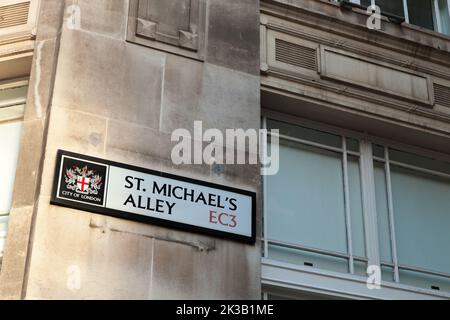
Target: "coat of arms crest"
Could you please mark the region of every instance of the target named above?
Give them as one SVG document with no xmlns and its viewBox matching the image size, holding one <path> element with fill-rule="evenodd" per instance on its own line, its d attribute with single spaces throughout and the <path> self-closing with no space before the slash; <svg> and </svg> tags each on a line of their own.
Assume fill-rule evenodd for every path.
<svg viewBox="0 0 450 320">
<path fill-rule="evenodd" d="M 99 190 L 102 185 L 102 177 L 92 170 L 89 170 L 87 166 L 81 168 L 77 166 L 73 166 L 72 168 L 66 169 L 65 180 L 67 189 L 72 190 L 78 193 L 90 195 L 98 195 Z"/>
</svg>

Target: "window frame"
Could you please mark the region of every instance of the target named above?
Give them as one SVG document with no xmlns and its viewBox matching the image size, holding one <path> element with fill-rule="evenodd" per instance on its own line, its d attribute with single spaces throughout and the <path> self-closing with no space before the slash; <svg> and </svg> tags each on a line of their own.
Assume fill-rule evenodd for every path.
<svg viewBox="0 0 450 320">
<path fill-rule="evenodd" d="M 280 140 L 284 140 L 318 148 L 340 154 L 342 162 L 343 187 L 344 195 L 344 210 L 345 216 L 347 253 L 343 253 L 296 244 L 266 238 L 265 236 L 262 237 L 263 244 L 263 257 L 269 258 L 269 245 L 273 245 L 284 248 L 293 249 L 297 249 L 303 252 L 314 253 L 325 256 L 348 260 L 348 270 L 349 274 L 355 274 L 355 262 L 369 263 L 369 258 L 367 258 L 368 247 L 365 244 L 366 257 L 356 256 L 353 251 L 353 243 L 352 234 L 350 200 L 348 168 L 348 157 L 350 156 L 359 158 L 360 178 L 362 181 L 362 167 L 361 152 L 352 151 L 347 149 L 347 138 L 351 138 L 346 135 L 338 134 L 340 133 L 325 131 L 337 135 L 341 138 L 341 148 L 334 147 L 322 144 L 280 134 L 278 136 Z M 267 199 L 267 184 L 263 177 L 263 190 L 264 198 Z M 263 206 L 263 220 L 268 221 L 266 206 Z M 262 118 L 263 129 L 267 129 L 267 117 Z M 263 233 L 264 235 L 268 234 L 267 224 L 264 224 Z M 322 131 L 326 130 L 309 126 L 304 126 Z M 279 120 L 272 117 L 269 117 L 274 120 Z M 366 228 L 364 224 L 364 235 Z M 283 121 L 292 124 L 290 121 Z"/>
<path fill-rule="evenodd" d="M 430 30 L 444 35 L 450 36 L 450 34 L 447 34 L 443 32 L 443 28 L 441 19 L 439 13 L 438 0 L 427 0 L 432 2 L 432 11 L 433 9 L 432 16 L 437 20 L 432 22 L 434 23 L 435 22 L 437 30 Z M 404 13 L 405 23 L 422 28 L 423 27 L 413 24 L 411 24 L 410 21 L 408 6 L 408 0 L 402 0 L 403 2 L 403 7 Z M 356 4 L 361 5 L 361 1 L 359 0 L 350 0 L 350 2 Z M 450 0 L 446 0 L 448 8 L 449 16 L 449 20 L 450 18 Z M 376 0 L 371 0 L 371 6 L 376 5 Z"/>
<path fill-rule="evenodd" d="M 0 82 L 0 91 L 5 90 L 18 88 L 25 87 L 29 87 L 29 77 L 3 81 Z M 14 113 L 10 116 L 5 118 L 4 119 L 0 117 L 0 125 L 10 123 L 14 123 L 23 122 L 24 116 L 24 109 L 19 115 Z M 6 211 L 0 211 L 0 224 L 6 224 L 6 230 L 4 231 L 4 235 L 2 235 L 3 231 L 1 231 L 0 235 L 6 242 L 9 217 L 10 209 Z M 27 101 L 27 96 L 15 100 L 11 103 L 0 106 L 0 116 L 2 109 L 13 108 L 19 106 L 25 106 Z M 0 268 L 3 255 L 4 254 L 0 254 Z"/>
<path fill-rule="evenodd" d="M 140 20 L 139 13 L 140 0 L 130 0 L 129 3 L 127 28 L 126 37 L 126 41 L 147 47 L 185 57 L 199 61 L 204 61 L 206 53 L 207 15 L 207 4 L 206 0 L 190 0 L 196 2 L 198 9 L 198 15 L 194 19 L 196 24 L 197 32 L 195 35 L 197 43 L 197 46 L 186 45 L 188 46 L 181 46 L 164 40 L 164 38 L 169 39 L 170 37 L 164 37 L 160 36 L 156 37 L 150 36 L 150 37 L 138 32 L 138 25 Z M 189 37 L 193 35 L 186 31 L 180 32 L 179 42 L 193 43 Z"/>
<path fill-rule="evenodd" d="M 394 146 L 382 145 L 384 153 L 384 158 L 373 156 L 373 161 L 384 164 L 384 168 L 388 206 L 389 225 L 390 243 L 391 248 L 392 262 L 384 261 L 380 261 L 380 266 L 392 268 L 394 271 L 394 282 L 401 283 L 400 274 L 399 276 L 400 271 L 410 271 L 422 274 L 435 276 L 450 279 L 450 272 L 446 273 L 413 266 L 400 264 L 398 260 L 396 236 L 395 230 L 394 203 L 391 176 L 391 165 L 402 168 L 411 170 L 415 172 L 423 173 L 437 177 L 448 179 L 450 184 L 450 173 L 446 173 L 420 167 L 414 165 L 392 160 L 391 161 L 389 149 L 396 149 L 400 151 L 411 153 L 410 150 L 401 150 Z M 428 155 L 424 155 L 418 155 L 430 158 L 433 158 Z M 441 159 L 433 159 L 437 161 Z"/>
<path fill-rule="evenodd" d="M 11 80 L 0 81 L 0 91 L 5 90 L 19 88 L 29 86 L 29 77 L 24 77 L 20 78 Z M 27 97 L 26 96 L 21 99 L 16 100 L 13 104 L 7 105 L 0 105 L 0 110 L 17 106 L 25 106 L 27 101 Z M 23 121 L 24 115 L 24 113 L 19 114 L 21 115 L 16 115 L 3 119 L 0 118 L 0 124 L 4 122 Z"/>
<path fill-rule="evenodd" d="M 267 119 L 286 122 L 293 125 L 298 125 L 358 140 L 360 144 L 360 169 L 363 170 L 361 164 L 364 153 L 370 153 L 366 161 L 371 164 L 371 169 L 367 168 L 372 173 L 372 180 L 365 180 L 361 175 L 361 188 L 366 187 L 373 198 L 368 201 L 375 202 L 374 162 L 380 159 L 372 154 L 372 145 L 376 144 L 384 146 L 385 153 L 389 148 L 443 161 L 450 162 L 450 155 L 386 139 L 352 130 L 321 123 L 270 110 L 263 109 L 262 116 L 262 127 L 267 129 Z M 450 280 L 450 274 L 437 272 L 430 270 L 408 266 L 398 264 L 397 252 L 392 253 L 392 260 L 396 255 L 396 263 L 389 264 L 389 262 L 381 261 L 379 245 L 376 205 L 371 209 L 364 206 L 364 228 L 368 225 L 368 218 L 374 226 L 368 233 L 365 229 L 366 253 L 370 265 L 375 265 L 381 268 L 386 266 L 394 269 L 394 281 L 382 281 L 382 291 L 386 290 L 387 296 L 394 294 L 393 298 L 398 297 L 404 294 L 413 296 L 419 294 L 425 297 L 450 298 L 450 292 L 440 291 L 420 287 L 416 287 L 400 282 L 398 270 L 413 271 L 428 275 L 440 276 Z M 268 230 L 266 222 L 268 214 L 264 202 L 267 198 L 266 177 L 262 176 L 263 212 L 261 233 L 263 274 L 262 279 L 263 287 L 267 292 L 274 283 L 270 276 L 275 271 L 287 274 L 293 271 L 310 274 L 312 276 L 320 276 L 332 283 L 335 279 L 346 280 L 354 285 L 355 291 L 366 292 L 365 283 L 367 278 L 350 273 L 341 273 L 327 270 L 296 265 L 270 259 L 268 252 L 269 239 L 264 238 Z M 391 250 L 397 250 L 395 243 L 395 222 L 393 218 L 393 210 L 389 209 L 391 245 Z M 281 282 L 275 285 L 293 290 L 298 284 Z M 338 294 L 343 297 L 352 297 L 351 292 Z M 321 290 L 314 291 L 329 294 L 331 291 Z M 363 205 L 369 199 L 362 197 Z M 333 293 L 341 292 L 338 287 Z M 389 162 L 385 165 L 389 166 L 393 162 Z M 318 251 L 327 254 L 322 249 Z M 363 152 L 364 144 L 367 149 Z M 390 194 L 392 203 L 392 189 Z M 377 293 L 372 296 L 377 298 Z M 364 296 L 355 295 L 359 298 Z M 298 249 L 302 250 L 300 245 Z"/>
<path fill-rule="evenodd" d="M 0 256 L 0 272 L 1 270 L 4 253 L 4 250 L 6 246 L 6 242 L 8 231 L 9 217 L 9 213 L 0 213 L 0 225 L 4 224 L 5 226 L 5 230 L 1 231 L 0 229 L 0 240 L 4 241 L 3 242 L 3 246 L 1 247 Z"/>
</svg>

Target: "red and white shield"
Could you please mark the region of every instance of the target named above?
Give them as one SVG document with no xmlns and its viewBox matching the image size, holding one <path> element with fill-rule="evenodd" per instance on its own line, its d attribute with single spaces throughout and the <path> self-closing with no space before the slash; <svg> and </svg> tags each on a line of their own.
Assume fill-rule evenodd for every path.
<svg viewBox="0 0 450 320">
<path fill-rule="evenodd" d="M 82 191 L 80 192 L 85 192 L 87 191 L 90 184 L 90 178 L 87 178 L 82 176 L 78 176 L 77 179 L 77 190 Z"/>
</svg>

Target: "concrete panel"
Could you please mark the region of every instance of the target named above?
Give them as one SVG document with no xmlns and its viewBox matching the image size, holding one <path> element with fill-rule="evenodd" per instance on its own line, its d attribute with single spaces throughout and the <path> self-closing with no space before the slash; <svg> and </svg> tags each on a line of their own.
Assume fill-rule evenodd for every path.
<svg viewBox="0 0 450 320">
<path fill-rule="evenodd" d="M 40 194 L 42 196 L 50 196 L 53 188 L 53 179 L 55 170 L 54 163 L 58 149 L 62 149 L 83 154 L 102 157 L 104 153 L 106 141 L 107 123 L 107 119 L 82 112 L 61 108 L 55 108 L 52 113 L 52 121 L 50 121 L 48 142 L 46 152 L 46 156 L 50 161 L 47 162 L 43 169 L 42 177 L 43 181 Z"/>
<path fill-rule="evenodd" d="M 194 121 L 203 121 L 203 130 L 210 128 L 216 128 L 223 131 L 228 128 L 258 129 L 260 124 L 260 107 L 259 77 L 254 76 L 209 64 L 204 64 L 203 69 L 195 62 L 187 63 L 175 58 L 170 58 L 166 67 L 163 104 L 161 114 L 161 130 L 170 134 L 174 129 L 183 128 L 189 130 L 193 136 Z"/>
<path fill-rule="evenodd" d="M 206 62 L 210 63 L 247 73 L 259 75 L 260 60 L 259 43 L 259 1 L 249 0 L 230 1 L 214 0 L 209 0 L 209 19 Z"/>
<path fill-rule="evenodd" d="M 417 74 L 406 70 L 402 70 L 394 65 L 390 66 L 386 64 L 379 63 L 341 51 L 330 50 L 322 47 L 321 58 L 321 75 L 324 77 L 334 79 L 370 89 L 405 98 L 430 105 L 432 103 L 430 90 L 431 88 L 429 80 L 426 76 Z"/>
<path fill-rule="evenodd" d="M 36 46 L 34 55 L 33 64 L 31 67 L 31 72 L 30 79 L 34 79 L 30 83 L 28 92 L 27 105 L 24 117 L 27 121 L 37 119 L 43 120 L 46 117 L 51 98 L 54 72 L 55 72 L 54 64 L 56 60 L 56 53 L 58 46 L 58 40 L 53 38 L 36 42 Z"/>
<path fill-rule="evenodd" d="M 138 155 L 147 159 L 148 162 L 156 162 L 156 163 L 170 159 L 171 151 L 170 134 L 165 134 L 151 128 L 113 120 L 108 121 L 108 134 L 106 144 L 106 152 L 115 158 L 117 154 Z M 127 162 L 130 163 L 130 159 L 128 158 Z"/>
<path fill-rule="evenodd" d="M 189 60 L 184 58 L 173 55 L 168 55 L 165 69 L 164 86 L 164 94 L 161 112 L 160 127 L 161 131 L 169 133 L 178 128 L 192 128 L 194 119 L 202 120 L 199 117 L 199 106 L 204 74 L 204 63 L 193 60 Z"/>
<path fill-rule="evenodd" d="M 52 120 L 49 131 L 49 146 L 55 146 L 55 150 L 57 146 L 64 146 L 67 150 L 71 150 L 82 154 L 99 155 L 103 154 L 105 146 L 107 119 L 105 118 L 77 111 L 61 108 L 56 108 L 52 114 Z"/>
<path fill-rule="evenodd" d="M 63 12 L 65 5 L 65 1 L 57 0 L 47 0 L 43 1 L 40 1 L 39 6 L 40 6 L 38 16 L 37 30 L 36 39 L 37 42 L 57 38 L 60 31 L 61 24 L 63 19 Z"/>
<path fill-rule="evenodd" d="M 171 143 L 171 134 L 159 131 L 146 127 L 117 121 L 109 120 L 107 130 L 108 134 L 106 143 L 105 158 L 116 161 L 146 168 L 165 172 L 196 179 L 209 181 L 211 179 L 212 167 L 206 164 L 197 165 L 191 164 L 176 165 L 172 162 L 171 157 L 172 148 L 176 143 Z"/>
<path fill-rule="evenodd" d="M 199 115 L 197 119 L 202 119 L 207 118 L 207 123 L 203 126 L 206 128 L 215 128 L 223 130 L 227 128 L 260 129 L 260 106 L 259 77 L 233 71 L 222 67 L 206 64 L 205 67 L 205 73 L 201 93 L 201 99 L 199 107 Z"/>
<path fill-rule="evenodd" d="M 39 234 L 33 244 L 32 262 L 30 266 L 29 283 L 27 294 L 27 299 L 143 299 L 147 298 L 150 284 L 153 239 L 129 233 L 119 233 L 108 228 L 109 218 L 98 216 L 82 211 L 66 209 L 48 205 L 49 198 L 43 197 L 40 200 L 40 209 L 47 214 L 39 214 L 34 230 Z"/>
<path fill-rule="evenodd" d="M 128 23 L 127 40 L 139 44 L 183 56 L 203 61 L 204 59 L 205 37 L 205 29 L 207 13 L 207 0 L 130 0 L 130 7 Z"/>
<path fill-rule="evenodd" d="M 124 40 L 126 35 L 128 5 L 128 0 L 98 0 L 94 1 L 84 0 L 80 0 L 75 3 L 80 7 L 80 26 L 81 30 L 87 31 L 118 39 Z"/>
<path fill-rule="evenodd" d="M 132 122 L 155 128 L 159 127 L 159 116 L 161 97 L 163 70 L 165 55 L 149 49 L 85 32 L 67 30 L 62 37 L 60 55 L 55 83 L 54 104 L 61 107 L 93 113 L 110 118 Z"/>
<path fill-rule="evenodd" d="M 257 297 L 259 290 L 259 282 L 258 284 L 260 258 L 258 253 L 249 246 L 217 240 L 214 247 L 203 251 L 189 245 L 173 243 L 166 241 L 155 241 L 152 291 L 152 299 L 251 299 Z"/>
<path fill-rule="evenodd" d="M 22 140 L 27 142 L 26 147 L 22 147 L 20 151 L 17 170 L 14 187 L 13 204 L 13 208 L 17 208 L 34 205 L 35 199 L 35 189 L 39 183 L 38 166 L 41 160 L 42 154 L 43 124 L 41 120 L 34 120 L 30 121 L 25 121 L 22 130 Z"/>
</svg>

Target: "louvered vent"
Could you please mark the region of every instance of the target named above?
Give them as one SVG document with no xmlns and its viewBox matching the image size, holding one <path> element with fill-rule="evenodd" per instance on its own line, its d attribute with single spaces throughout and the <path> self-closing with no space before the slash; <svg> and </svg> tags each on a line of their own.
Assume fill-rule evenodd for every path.
<svg viewBox="0 0 450 320">
<path fill-rule="evenodd" d="M 26 25 L 28 21 L 28 17 L 30 6 L 30 2 L 23 2 L 15 4 L 0 7 L 0 29 L 22 25 Z"/>
<path fill-rule="evenodd" d="M 316 50 L 279 39 L 275 39 L 275 58 L 277 61 L 303 68 L 316 71 L 317 69 L 317 59 Z"/>
<path fill-rule="evenodd" d="M 450 87 L 445 86 L 438 84 L 434 83 L 434 89 L 435 103 L 450 108 Z"/>
</svg>

